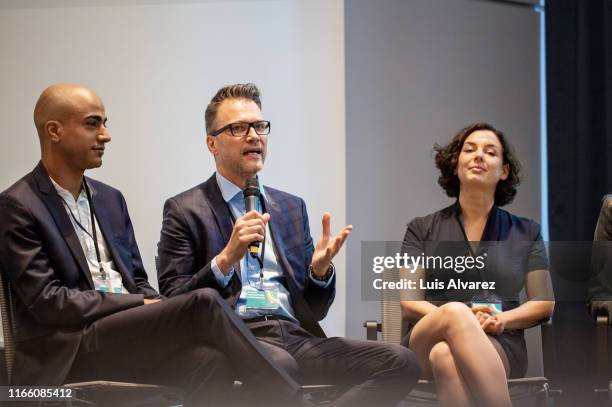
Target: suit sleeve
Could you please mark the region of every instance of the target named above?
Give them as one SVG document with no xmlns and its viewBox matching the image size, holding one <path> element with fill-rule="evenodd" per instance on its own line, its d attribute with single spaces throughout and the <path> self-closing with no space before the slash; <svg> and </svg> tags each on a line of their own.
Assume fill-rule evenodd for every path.
<svg viewBox="0 0 612 407">
<path fill-rule="evenodd" d="M 305 286 L 304 297 L 312 312 L 316 319 L 320 321 L 326 316 L 335 298 L 336 286 L 336 272 L 332 278 L 330 284 L 326 286 L 322 286 L 311 281 L 308 275 L 308 269 L 311 263 L 314 250 L 313 240 L 310 233 L 308 215 L 304 201 L 300 200 L 302 212 L 304 244 L 305 262 L 303 269 L 305 276 Z"/>
<path fill-rule="evenodd" d="M 130 249 L 133 267 L 131 271 L 132 277 L 138 290 L 138 293 L 144 295 L 145 298 L 160 298 L 160 296 L 154 288 L 150 286 L 148 279 L 137 244 L 133 227 L 124 197 L 121 194 L 121 206 L 125 221 L 125 227 L 127 231 L 128 238 L 128 242 Z"/>
<path fill-rule="evenodd" d="M 11 197 L 5 196 L 0 199 L 0 235 L 4 240 L 0 246 L 0 263 L 2 271 L 8 277 L 15 294 L 32 313 L 33 317 L 43 325 L 68 327 L 81 326 L 108 315 L 143 304 L 143 294 L 122 294 L 102 293 L 92 289 L 82 290 L 65 286 L 60 279 L 55 268 L 62 265 L 53 265 L 45 251 L 45 245 L 36 220 L 24 205 Z"/>
<path fill-rule="evenodd" d="M 159 287 L 162 294 L 170 297 L 191 291 L 199 288 L 208 287 L 213 288 L 224 294 L 228 295 L 232 285 L 231 283 L 224 287 L 220 286 L 212 270 L 210 262 L 194 273 L 197 255 L 194 246 L 196 239 L 193 235 L 179 205 L 173 198 L 166 200 L 163 211 L 163 220 L 160 238 L 158 245 L 158 253 L 160 264 L 160 268 L 158 272 Z"/>
</svg>

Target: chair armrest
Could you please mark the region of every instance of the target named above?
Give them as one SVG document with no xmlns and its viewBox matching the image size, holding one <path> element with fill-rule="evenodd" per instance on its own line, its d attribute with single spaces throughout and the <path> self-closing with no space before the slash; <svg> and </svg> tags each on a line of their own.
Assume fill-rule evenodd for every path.
<svg viewBox="0 0 612 407">
<path fill-rule="evenodd" d="M 554 345 L 552 335 L 553 331 L 552 330 L 552 320 L 549 318 L 545 318 L 547 319 L 542 319 L 537 326 L 540 326 L 542 335 L 542 342 L 543 346 L 545 345 L 552 346 Z"/>
<path fill-rule="evenodd" d="M 551 375 L 554 371 L 555 351 L 555 346 L 554 342 L 553 333 L 552 321 L 549 317 L 540 321 L 541 332 L 542 348 L 542 355 L 543 363 L 544 375 L 547 376 Z"/>
<path fill-rule="evenodd" d="M 380 323 L 376 321 L 368 320 L 370 321 L 365 321 L 363 325 L 366 329 L 366 339 L 368 340 L 372 340 L 376 341 L 378 338 L 378 332 L 382 332 L 382 323 Z"/>
</svg>

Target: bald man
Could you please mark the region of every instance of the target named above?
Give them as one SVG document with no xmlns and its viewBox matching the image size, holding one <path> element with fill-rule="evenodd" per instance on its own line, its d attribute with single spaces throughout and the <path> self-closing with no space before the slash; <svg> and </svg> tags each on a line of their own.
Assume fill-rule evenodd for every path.
<svg viewBox="0 0 612 407">
<path fill-rule="evenodd" d="M 263 387 L 259 380 L 265 378 L 265 384 L 274 387 L 279 398 L 295 390 L 295 383 L 271 364 L 269 357 L 258 348 L 255 339 L 214 290 L 206 289 L 170 299 L 162 298 L 148 283 L 124 198 L 118 190 L 83 175 L 86 170 L 101 166 L 106 145 L 111 141 L 104 104 L 93 91 L 79 85 L 61 84 L 51 86 L 42 93 L 35 107 L 34 120 L 41 145 L 41 160 L 34 169 L 0 195 L 0 272 L 11 288 L 16 347 L 11 383 L 19 385 L 55 385 L 92 380 L 111 380 L 161 384 L 182 387 L 186 393 L 186 405 L 217 405 L 231 396 L 234 378 Z M 235 376 L 237 371 L 246 374 L 242 377 Z"/>
</svg>

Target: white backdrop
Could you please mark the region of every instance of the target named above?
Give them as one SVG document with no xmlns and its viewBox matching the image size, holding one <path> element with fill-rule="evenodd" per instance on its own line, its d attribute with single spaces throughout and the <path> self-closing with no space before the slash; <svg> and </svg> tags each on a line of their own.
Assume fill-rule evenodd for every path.
<svg viewBox="0 0 612 407">
<path fill-rule="evenodd" d="M 338 230 L 346 222 L 343 0 L 213 1 L 187 2 L 155 1 L 0 1 L 0 115 L 2 148 L 0 152 L 0 190 L 4 189 L 34 167 L 39 158 L 38 142 L 32 120 L 33 107 L 40 92 L 52 82 L 73 82 L 87 85 L 99 93 L 106 105 L 112 140 L 106 151 L 103 167 L 87 174 L 121 189 L 127 200 L 140 249 L 151 280 L 157 286 L 154 261 L 161 223 L 161 211 L 165 199 L 205 180 L 214 171 L 214 163 L 205 146 L 203 113 L 207 103 L 219 87 L 231 83 L 254 82 L 261 88 L 264 116 L 273 122 L 269 143 L 268 160 L 262 175 L 265 183 L 303 197 L 308 205 L 313 236 L 321 235 L 320 219 L 324 211 L 332 212 L 332 229 Z M 329 335 L 345 334 L 345 260 L 343 250 L 335 261 L 338 271 L 338 291 L 336 301 L 323 325 Z"/>
</svg>

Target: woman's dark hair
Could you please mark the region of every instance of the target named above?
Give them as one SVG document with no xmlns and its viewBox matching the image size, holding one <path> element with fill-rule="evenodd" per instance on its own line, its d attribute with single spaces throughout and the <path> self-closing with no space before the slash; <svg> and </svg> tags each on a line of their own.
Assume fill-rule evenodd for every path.
<svg viewBox="0 0 612 407">
<path fill-rule="evenodd" d="M 521 165 L 519 161 L 516 157 L 512 146 L 507 142 L 503 133 L 487 123 L 474 123 L 464 128 L 457 133 L 449 144 L 442 146 L 436 143 L 434 146 L 436 166 L 441 172 L 438 182 L 449 197 L 459 197 L 460 183 L 456 171 L 459 155 L 468 136 L 476 131 L 483 130 L 487 130 L 493 132 L 497 137 L 502 147 L 503 164 L 507 164 L 509 169 L 509 173 L 506 180 L 500 180 L 496 186 L 495 197 L 495 205 L 502 206 L 512 202 L 517 192 L 517 187 L 521 180 Z"/>
</svg>

